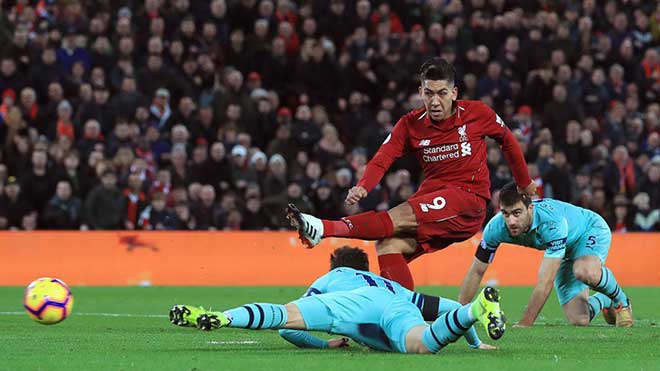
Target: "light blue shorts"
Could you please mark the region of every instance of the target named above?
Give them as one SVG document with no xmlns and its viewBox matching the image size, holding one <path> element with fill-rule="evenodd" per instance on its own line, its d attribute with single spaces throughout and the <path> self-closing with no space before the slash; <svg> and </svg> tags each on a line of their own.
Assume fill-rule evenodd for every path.
<svg viewBox="0 0 660 371">
<path fill-rule="evenodd" d="M 375 287 L 365 287 L 354 290 L 315 295 L 302 298 L 292 302 L 298 307 L 306 324 L 307 330 L 320 331 L 347 336 L 359 343 L 374 349 L 383 351 L 405 353 L 405 338 L 407 334 L 413 327 L 426 324 L 418 308 L 412 303 L 396 296 L 386 289 Z"/>
<path fill-rule="evenodd" d="M 601 216 L 594 218 L 589 229 L 577 242 L 568 249 L 555 278 L 554 285 L 559 301 L 560 305 L 564 305 L 580 293 L 585 289 L 589 288 L 587 285 L 575 278 L 573 271 L 573 264 L 576 259 L 586 255 L 597 256 L 604 265 L 609 252 L 612 237 L 610 228 Z"/>
</svg>

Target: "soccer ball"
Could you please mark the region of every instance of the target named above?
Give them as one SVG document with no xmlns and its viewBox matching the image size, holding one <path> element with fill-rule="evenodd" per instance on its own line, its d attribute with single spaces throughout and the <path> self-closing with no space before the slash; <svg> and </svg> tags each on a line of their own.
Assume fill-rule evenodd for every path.
<svg viewBox="0 0 660 371">
<path fill-rule="evenodd" d="M 71 314 L 74 299 L 68 286 L 62 281 L 56 278 L 43 277 L 37 279 L 28 285 L 25 291 L 24 300 L 24 307 L 29 316 L 36 321 L 43 324 L 56 324 L 67 318 Z"/>
</svg>

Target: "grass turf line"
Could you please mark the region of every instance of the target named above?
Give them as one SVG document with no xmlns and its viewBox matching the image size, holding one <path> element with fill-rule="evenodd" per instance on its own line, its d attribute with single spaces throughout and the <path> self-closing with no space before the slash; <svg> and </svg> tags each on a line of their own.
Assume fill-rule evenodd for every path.
<svg viewBox="0 0 660 371">
<path fill-rule="evenodd" d="M 305 289 L 298 287 L 111 287 L 74 287 L 75 301 L 73 315 L 61 324 L 50 326 L 37 324 L 21 313 L 23 287 L 1 287 L 0 295 L 0 370 L 58 370 L 62 369 L 127 370 L 234 370 L 252 369 L 323 370 L 332 369 L 351 370 L 389 370 L 418 367 L 485 370 L 494 367 L 508 369 L 597 369 L 610 368 L 647 370 L 660 368 L 660 331 L 657 311 L 660 307 L 660 288 L 625 288 L 633 303 L 637 327 L 630 329 L 618 329 L 605 325 L 600 315 L 589 328 L 578 328 L 567 325 L 553 292 L 538 321 L 541 325 L 526 329 L 508 329 L 503 339 L 497 342 L 488 340 L 482 329 L 477 328 L 483 341 L 500 346 L 500 351 L 488 352 L 470 350 L 463 340 L 449 346 L 435 356 L 418 356 L 382 353 L 368 350 L 353 343 L 350 349 L 334 350 L 301 350 L 280 339 L 276 331 L 259 331 L 228 329 L 206 332 L 172 326 L 165 317 L 172 304 L 191 304 L 209 306 L 215 309 L 225 309 L 251 302 L 269 302 L 284 303 L 298 298 Z M 511 325 L 520 318 L 531 292 L 531 288 L 502 288 L 503 306 Z M 456 287 L 422 287 L 421 292 L 455 298 L 457 294 Z"/>
</svg>

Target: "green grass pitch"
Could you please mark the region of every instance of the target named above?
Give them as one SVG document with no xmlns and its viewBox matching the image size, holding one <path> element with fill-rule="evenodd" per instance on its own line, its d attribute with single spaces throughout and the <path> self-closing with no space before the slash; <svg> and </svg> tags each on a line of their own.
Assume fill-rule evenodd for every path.
<svg viewBox="0 0 660 371">
<path fill-rule="evenodd" d="M 297 287 L 136 287 L 123 288 L 74 287 L 75 304 L 73 315 L 59 325 L 47 326 L 33 322 L 22 310 L 22 287 L 1 287 L 0 292 L 0 370 L 326 370 L 398 370 L 427 369 L 522 370 L 545 369 L 660 370 L 660 288 L 625 288 L 632 299 L 636 323 L 633 329 L 619 329 L 606 325 L 600 315 L 589 328 L 577 328 L 566 324 L 553 292 L 535 327 L 525 329 L 509 329 L 499 342 L 488 341 L 482 329 L 478 330 L 482 340 L 499 346 L 500 350 L 491 352 L 470 350 L 462 339 L 444 349 L 437 355 L 407 355 L 382 353 L 369 350 L 353 343 L 349 349 L 329 350 L 301 350 L 280 339 L 276 331 L 263 331 L 228 329 L 206 332 L 171 325 L 166 316 L 172 304 L 195 304 L 224 309 L 251 302 L 267 302 L 284 303 L 297 298 L 305 289 Z M 518 287 L 501 289 L 503 306 L 511 326 L 520 317 L 532 288 Z M 420 292 L 456 298 L 457 287 L 421 287 Z"/>
</svg>

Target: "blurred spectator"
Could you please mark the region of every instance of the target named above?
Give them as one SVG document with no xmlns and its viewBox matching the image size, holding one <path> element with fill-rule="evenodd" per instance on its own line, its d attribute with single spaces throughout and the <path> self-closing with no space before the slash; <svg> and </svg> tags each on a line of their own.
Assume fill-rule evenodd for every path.
<svg viewBox="0 0 660 371">
<path fill-rule="evenodd" d="M 82 229 L 109 230 L 122 229 L 126 214 L 125 207 L 124 197 L 122 193 L 117 187 L 117 176 L 113 171 L 108 169 L 101 174 L 101 183 L 91 190 L 85 201 L 84 208 L 84 223 L 81 227 Z"/>
<path fill-rule="evenodd" d="M 42 218 L 44 227 L 48 229 L 62 229 L 75 230 L 79 228 L 80 223 L 82 216 L 82 203 L 80 199 L 73 196 L 71 183 L 66 180 L 62 180 L 57 183 L 55 196 L 49 201 L 44 210 Z"/>
<path fill-rule="evenodd" d="M 208 184 L 201 187 L 199 196 L 200 198 L 198 202 L 192 208 L 191 213 L 195 221 L 195 225 L 196 229 L 205 230 L 214 230 L 218 228 L 218 224 L 217 215 L 219 210 L 216 205 L 216 194 L 214 188 Z"/>
<path fill-rule="evenodd" d="M 143 187 L 143 180 L 139 173 L 134 173 L 128 176 L 127 186 L 124 190 L 124 194 L 127 214 L 125 218 L 125 227 L 129 230 L 133 230 L 137 228 L 138 223 L 138 219 L 144 209 L 147 205 L 147 195 L 142 191 Z"/>
<path fill-rule="evenodd" d="M 552 137 L 556 139 L 558 144 L 563 143 L 565 137 L 566 129 L 568 122 L 572 120 L 581 121 L 581 114 L 578 109 L 577 105 L 573 102 L 567 99 L 567 94 L 566 87 L 562 85 L 555 85 L 552 89 L 552 100 L 546 104 L 543 113 L 543 117 L 542 121 L 544 126 L 549 128 L 552 134 Z"/>
<path fill-rule="evenodd" d="M 175 214 L 166 207 L 166 198 L 165 194 L 161 192 L 158 192 L 152 195 L 150 205 L 146 206 L 140 214 L 137 224 L 139 229 L 148 230 L 168 230 L 175 229 L 177 220 Z"/>
<path fill-rule="evenodd" d="M 21 186 L 18 180 L 14 177 L 10 175 L 4 187 L 4 194 L 0 200 L 0 217 L 6 220 L 4 228 L 16 228 L 20 227 L 23 217 L 33 210 L 33 206 L 29 202 L 21 193 Z"/>
<path fill-rule="evenodd" d="M 46 151 L 40 150 L 32 152 L 32 169 L 21 176 L 21 192 L 23 197 L 31 202 L 36 210 L 43 210 L 46 204 L 53 194 L 55 187 L 55 180 L 53 174 L 48 168 L 48 155 Z"/>
<path fill-rule="evenodd" d="M 617 195 L 614 200 L 614 208 L 613 217 L 610 223 L 610 227 L 613 232 L 624 233 L 630 229 L 632 225 L 631 215 L 629 213 L 629 202 L 627 198 L 623 195 Z"/>
<path fill-rule="evenodd" d="M 246 230 L 266 230 L 271 229 L 271 223 L 267 214 L 262 208 L 262 203 L 259 197 L 251 197 L 247 199 L 245 210 L 242 222 L 241 229 Z"/>
<path fill-rule="evenodd" d="M 571 183 L 567 180 L 571 178 L 570 166 L 567 161 L 565 153 L 560 151 L 554 153 L 553 161 L 545 175 L 544 182 L 546 186 L 544 193 L 547 197 L 549 197 L 567 202 L 571 202 L 572 198 L 572 190 Z"/>
<path fill-rule="evenodd" d="M 630 158 L 626 147 L 622 146 L 617 146 L 612 153 L 612 159 L 605 171 L 605 179 L 607 179 L 607 185 L 609 193 L 613 195 L 622 193 L 630 196 L 635 188 L 636 184 L 634 163 Z"/>
<path fill-rule="evenodd" d="M 656 207 L 652 208 L 650 204 L 650 200 L 649 195 L 643 192 L 636 195 L 633 201 L 635 208 L 635 212 L 633 222 L 633 230 L 638 231 L 656 231 L 660 230 L 660 209 Z"/>
</svg>

